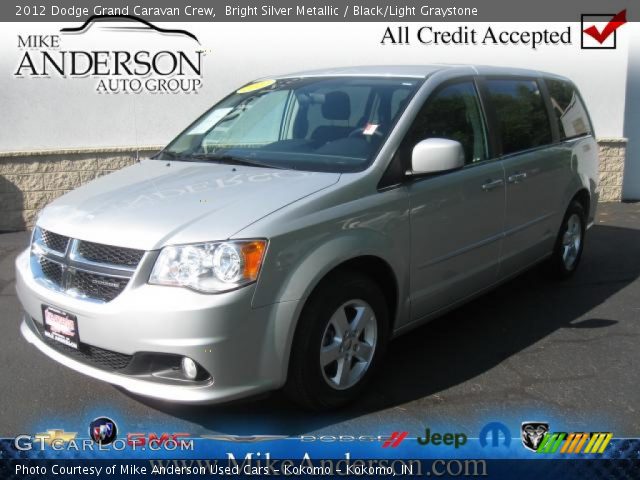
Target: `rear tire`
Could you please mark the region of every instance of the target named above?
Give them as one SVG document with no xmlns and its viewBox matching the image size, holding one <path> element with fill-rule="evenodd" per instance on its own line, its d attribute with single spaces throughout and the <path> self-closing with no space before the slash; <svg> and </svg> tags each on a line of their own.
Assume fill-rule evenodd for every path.
<svg viewBox="0 0 640 480">
<path fill-rule="evenodd" d="M 550 274 L 554 277 L 560 279 L 566 279 L 574 274 L 579 264 L 583 251 L 586 229 L 586 213 L 582 204 L 574 199 L 568 208 L 563 219 L 556 241 L 553 254 L 548 263 L 548 269 Z"/>
<path fill-rule="evenodd" d="M 388 308 L 383 293 L 377 283 L 361 273 L 342 269 L 325 278 L 309 298 L 301 314 L 294 337 L 285 392 L 295 402 L 310 410 L 328 410 L 342 406 L 356 398 L 362 391 L 376 370 L 385 351 L 388 338 Z"/>
</svg>

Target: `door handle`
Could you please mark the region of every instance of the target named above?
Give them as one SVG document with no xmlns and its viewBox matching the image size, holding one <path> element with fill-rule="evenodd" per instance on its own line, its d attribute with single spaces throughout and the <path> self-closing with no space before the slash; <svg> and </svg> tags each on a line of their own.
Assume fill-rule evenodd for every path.
<svg viewBox="0 0 640 480">
<path fill-rule="evenodd" d="M 481 186 L 484 191 L 490 191 L 500 186 L 504 183 L 503 179 L 498 179 L 494 180 L 490 180 L 485 183 Z"/>
<path fill-rule="evenodd" d="M 520 172 L 522 173 L 517 173 L 512 175 L 508 177 L 508 182 L 511 183 L 519 183 L 523 181 L 527 178 L 527 173 L 525 172 Z"/>
</svg>

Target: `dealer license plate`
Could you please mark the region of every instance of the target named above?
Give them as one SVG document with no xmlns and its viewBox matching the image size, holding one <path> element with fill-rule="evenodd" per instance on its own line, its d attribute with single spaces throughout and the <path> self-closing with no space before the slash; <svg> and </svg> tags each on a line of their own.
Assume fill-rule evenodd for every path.
<svg viewBox="0 0 640 480">
<path fill-rule="evenodd" d="M 79 340 L 77 317 L 71 314 L 49 306 L 43 305 L 42 308 L 43 313 L 44 335 L 47 337 L 73 348 L 78 349 L 80 341 Z"/>
</svg>

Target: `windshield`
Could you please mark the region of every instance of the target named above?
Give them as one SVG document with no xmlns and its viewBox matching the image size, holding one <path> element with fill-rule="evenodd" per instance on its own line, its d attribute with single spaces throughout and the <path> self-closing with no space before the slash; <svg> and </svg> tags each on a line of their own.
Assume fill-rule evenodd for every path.
<svg viewBox="0 0 640 480">
<path fill-rule="evenodd" d="M 239 89 L 209 110 L 165 148 L 156 158 L 189 161 L 214 161 L 310 171 L 339 172 L 363 171 L 370 163 L 422 80 L 412 78 L 322 77 L 318 78 L 296 78 L 256 82 Z"/>
</svg>

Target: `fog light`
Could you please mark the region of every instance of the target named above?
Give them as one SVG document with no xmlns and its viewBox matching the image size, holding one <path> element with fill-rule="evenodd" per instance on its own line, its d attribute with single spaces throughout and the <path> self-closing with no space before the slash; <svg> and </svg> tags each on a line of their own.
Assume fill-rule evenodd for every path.
<svg viewBox="0 0 640 480">
<path fill-rule="evenodd" d="M 184 374 L 188 379 L 193 380 L 197 377 L 198 369 L 196 364 L 191 358 L 187 357 L 183 357 L 181 362 L 182 370 Z"/>
</svg>

